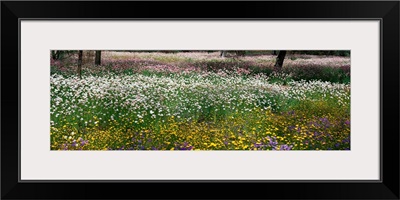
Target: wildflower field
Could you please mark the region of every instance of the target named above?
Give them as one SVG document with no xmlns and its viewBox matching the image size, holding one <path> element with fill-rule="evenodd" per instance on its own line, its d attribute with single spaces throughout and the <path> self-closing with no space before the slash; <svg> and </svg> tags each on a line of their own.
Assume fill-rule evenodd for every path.
<svg viewBox="0 0 400 200">
<path fill-rule="evenodd" d="M 218 52 L 186 52 L 172 53 L 150 52 L 122 52 L 102 51 L 102 65 L 96 66 L 88 62 L 82 66 L 82 79 L 76 73 L 76 57 L 72 56 L 62 61 L 51 59 L 51 72 L 50 76 L 51 96 L 50 150 L 350 150 L 350 57 L 328 56 L 298 55 L 286 58 L 281 71 L 274 71 L 273 67 L 276 55 L 258 55 L 220 58 Z"/>
</svg>

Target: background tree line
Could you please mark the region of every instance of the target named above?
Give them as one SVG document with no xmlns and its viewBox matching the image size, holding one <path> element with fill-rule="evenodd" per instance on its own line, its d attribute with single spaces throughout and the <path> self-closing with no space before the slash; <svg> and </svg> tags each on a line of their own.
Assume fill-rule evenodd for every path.
<svg viewBox="0 0 400 200">
<path fill-rule="evenodd" d="M 287 54 L 296 55 L 315 55 L 338 56 L 350 56 L 350 50 L 335 50 L 325 51 L 321 50 L 313 51 L 308 50 L 304 51 L 300 50 L 301 51 L 273 50 L 254 51 L 238 50 L 219 50 L 220 54 L 219 53 L 220 57 L 227 57 L 228 54 L 236 57 L 258 55 L 266 55 L 264 54 L 276 55 L 276 60 L 274 66 L 275 70 L 281 70 L 282 66 Z M 51 56 L 53 60 L 61 60 L 68 56 L 75 55 L 73 54 L 78 54 L 77 72 L 81 78 L 83 54 L 83 50 L 74 51 L 68 50 L 51 50 Z M 152 50 L 154 51 L 146 50 L 142 51 L 134 50 L 123 50 L 120 52 L 157 52 L 168 53 L 191 52 L 197 52 L 199 51 L 187 50 Z M 101 65 L 101 50 L 94 50 L 95 54 L 94 63 L 96 65 Z M 209 50 L 208 53 L 216 52 L 216 50 Z"/>
</svg>

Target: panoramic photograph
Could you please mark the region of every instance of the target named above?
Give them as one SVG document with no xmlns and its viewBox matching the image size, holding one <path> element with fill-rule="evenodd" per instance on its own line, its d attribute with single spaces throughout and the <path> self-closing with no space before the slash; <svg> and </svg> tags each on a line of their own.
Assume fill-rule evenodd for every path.
<svg viewBox="0 0 400 200">
<path fill-rule="evenodd" d="M 350 150 L 350 73 L 350 50 L 150 50 L 50 50 L 50 150 L 143 150 L 169 151 L 190 150 L 276 151 L 299 150 Z"/>
</svg>

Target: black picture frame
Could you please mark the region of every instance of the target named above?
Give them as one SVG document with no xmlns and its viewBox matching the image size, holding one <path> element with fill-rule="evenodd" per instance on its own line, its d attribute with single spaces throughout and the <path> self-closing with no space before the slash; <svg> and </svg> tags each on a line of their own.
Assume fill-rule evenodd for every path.
<svg viewBox="0 0 400 200">
<path fill-rule="evenodd" d="M 1 199 L 195 199 L 208 199 L 212 198 L 227 199 L 399 199 L 399 62 L 399 1 L 241 1 L 123 1 L 1 1 L 1 8 L 1 119 Z M 375 182 L 364 181 L 350 182 L 325 182 L 283 181 L 263 182 L 243 181 L 239 182 L 221 181 L 175 181 L 109 182 L 84 181 L 36 182 L 19 182 L 19 119 L 20 111 L 19 49 L 19 27 L 20 19 L 176 19 L 180 20 L 247 19 L 333 19 L 338 20 L 361 19 L 381 19 L 381 120 L 381 181 Z M 149 194 L 146 189 L 155 190 Z"/>
</svg>

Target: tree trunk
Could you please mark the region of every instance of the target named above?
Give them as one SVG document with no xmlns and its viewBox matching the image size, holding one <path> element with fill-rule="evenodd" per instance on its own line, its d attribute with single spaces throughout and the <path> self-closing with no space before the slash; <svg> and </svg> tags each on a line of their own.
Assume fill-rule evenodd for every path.
<svg viewBox="0 0 400 200">
<path fill-rule="evenodd" d="M 78 72 L 79 78 L 81 78 L 82 64 L 83 51 L 81 50 L 79 50 L 78 53 Z"/>
<path fill-rule="evenodd" d="M 101 65 L 101 51 L 96 51 L 95 58 L 95 65 Z"/>
<path fill-rule="evenodd" d="M 282 68 L 286 53 L 286 51 L 279 51 L 279 53 L 277 57 L 276 62 L 274 66 L 275 69 L 277 70 L 281 70 L 281 68 Z"/>
<path fill-rule="evenodd" d="M 247 51 L 237 51 L 235 52 L 237 56 L 245 56 L 246 52 Z"/>
<path fill-rule="evenodd" d="M 220 56 L 221 57 L 223 57 L 224 58 L 226 54 L 226 51 L 221 51 Z"/>
<path fill-rule="evenodd" d="M 65 53 L 64 51 L 57 50 L 53 50 L 51 51 L 52 57 L 54 60 L 62 60 Z"/>
<path fill-rule="evenodd" d="M 51 55 L 53 60 L 57 60 L 56 52 L 53 50 L 51 50 Z"/>
</svg>

